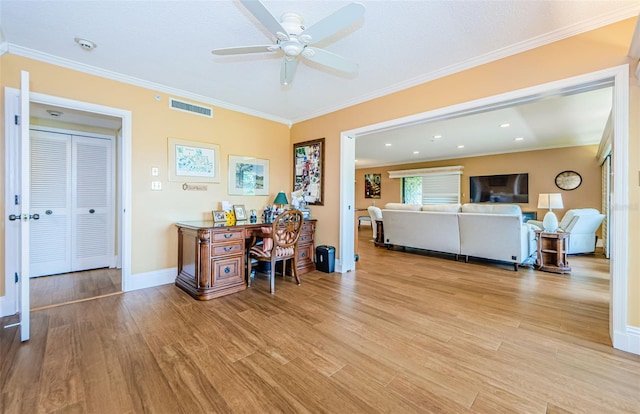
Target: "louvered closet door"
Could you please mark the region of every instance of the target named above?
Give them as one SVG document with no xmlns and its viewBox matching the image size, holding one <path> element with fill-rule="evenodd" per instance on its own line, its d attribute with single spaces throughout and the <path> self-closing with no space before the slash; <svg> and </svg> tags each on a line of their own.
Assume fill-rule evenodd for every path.
<svg viewBox="0 0 640 414">
<path fill-rule="evenodd" d="M 70 259 L 71 221 L 70 217 L 71 197 L 71 139 L 70 135 L 32 130 L 30 151 L 31 159 L 31 204 L 30 215 L 39 214 L 39 220 L 31 220 L 30 227 L 30 276 L 34 277 L 66 272 L 70 271 Z"/>
<path fill-rule="evenodd" d="M 112 199 L 111 176 L 112 172 L 111 145 L 110 140 L 83 137 L 74 135 L 72 141 L 72 163 L 73 167 L 72 182 L 72 187 L 75 193 L 73 198 L 72 243 L 72 270 L 79 270 L 104 267 L 108 267 L 110 263 L 110 244 L 113 244 L 113 233 L 111 216 L 112 206 Z"/>
</svg>

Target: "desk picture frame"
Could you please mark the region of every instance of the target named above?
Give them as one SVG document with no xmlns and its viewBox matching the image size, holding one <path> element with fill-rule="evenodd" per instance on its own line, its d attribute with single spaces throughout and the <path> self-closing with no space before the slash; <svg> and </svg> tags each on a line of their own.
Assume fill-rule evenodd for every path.
<svg viewBox="0 0 640 414">
<path fill-rule="evenodd" d="M 324 148 L 325 138 L 322 138 L 298 143 L 293 146 L 294 181 L 293 191 L 302 190 L 305 202 L 310 205 L 324 205 L 324 182 L 323 178 L 324 170 Z"/>
<path fill-rule="evenodd" d="M 212 215 L 214 223 L 217 223 L 226 222 L 226 216 L 225 212 L 220 210 L 221 211 L 212 211 Z"/>
<path fill-rule="evenodd" d="M 233 208 L 234 213 L 236 221 L 242 221 L 247 220 L 246 210 L 244 205 L 234 205 Z"/>
</svg>

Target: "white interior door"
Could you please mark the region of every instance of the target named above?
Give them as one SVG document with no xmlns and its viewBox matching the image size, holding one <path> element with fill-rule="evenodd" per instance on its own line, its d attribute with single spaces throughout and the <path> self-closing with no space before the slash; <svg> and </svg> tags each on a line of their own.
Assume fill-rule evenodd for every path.
<svg viewBox="0 0 640 414">
<path fill-rule="evenodd" d="M 71 249 L 72 255 L 72 270 L 77 270 L 108 267 L 111 261 L 113 246 L 113 221 L 112 163 L 111 140 L 91 138 L 73 135 L 72 140 L 72 167 L 73 209 L 72 232 L 73 236 Z"/>
<path fill-rule="evenodd" d="M 39 218 L 31 223 L 30 230 L 30 277 L 34 277 L 62 273 L 71 271 L 71 253 L 70 249 L 71 237 L 71 135 L 43 131 L 31 130 L 30 148 L 31 162 L 30 209 L 31 215 Z"/>
<path fill-rule="evenodd" d="M 20 316 L 20 323 L 21 341 L 27 341 L 30 337 L 30 296 L 29 259 L 30 255 L 29 242 L 29 224 L 30 217 L 29 213 L 30 205 L 30 146 L 29 121 L 30 117 L 29 98 L 29 72 L 21 71 L 20 107 L 21 177 L 21 212 L 20 241 L 21 248 L 19 270 L 18 268 L 19 280 Z"/>
</svg>

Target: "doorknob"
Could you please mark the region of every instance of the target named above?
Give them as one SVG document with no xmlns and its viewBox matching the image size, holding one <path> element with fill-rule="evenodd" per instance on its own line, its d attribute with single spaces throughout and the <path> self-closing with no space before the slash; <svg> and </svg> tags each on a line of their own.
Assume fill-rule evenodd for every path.
<svg viewBox="0 0 640 414">
<path fill-rule="evenodd" d="M 95 213 L 95 209 L 90 209 L 89 212 L 91 214 Z"/>
<path fill-rule="evenodd" d="M 17 216 L 14 214 L 10 214 L 12 215 L 8 215 L 10 216 L 8 217 L 10 221 L 20 220 L 21 219 L 21 215 L 17 215 Z"/>
<path fill-rule="evenodd" d="M 37 214 L 30 215 L 29 218 L 35 220 L 39 220 L 40 217 L 39 214 L 35 213 Z"/>
</svg>

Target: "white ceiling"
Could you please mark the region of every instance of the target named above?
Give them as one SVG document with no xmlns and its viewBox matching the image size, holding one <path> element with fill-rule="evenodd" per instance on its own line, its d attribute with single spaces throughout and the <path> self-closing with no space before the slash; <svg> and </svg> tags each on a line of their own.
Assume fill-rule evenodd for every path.
<svg viewBox="0 0 640 414">
<path fill-rule="evenodd" d="M 317 45 L 359 63 L 359 73 L 347 76 L 315 64 L 301 63 L 293 83 L 285 87 L 279 83 L 280 55 L 258 54 L 239 56 L 218 56 L 210 54 L 212 49 L 239 46 L 271 44 L 271 36 L 238 1 L 117 1 L 105 0 L 83 1 L 48 1 L 0 0 L 0 19 L 5 51 L 152 88 L 172 96 L 176 95 L 291 124 L 380 96 L 458 71 L 637 15 L 640 11 L 640 1 L 537 1 L 533 0 L 475 1 L 395 1 L 365 0 L 366 13 L 363 21 Z M 277 17 L 289 10 L 303 15 L 307 27 L 346 5 L 349 1 L 264 1 L 265 6 Z M 530 110 L 514 109 L 487 121 L 493 127 L 498 117 L 515 126 L 507 132 L 525 135 L 525 145 L 544 138 L 546 132 L 527 118 Z M 482 142 L 482 152 L 494 151 L 486 139 L 499 134 L 480 130 L 481 120 L 475 120 L 473 133 L 466 136 Z M 74 40 L 77 36 L 98 44 L 93 51 L 82 50 Z M 454 134 L 458 126 L 440 126 L 456 144 L 462 139 Z M 559 131 L 551 114 L 544 115 L 550 130 Z M 586 129 L 585 123 L 590 117 L 575 120 Z M 602 115 L 609 110 L 610 107 L 597 110 Z M 413 151 L 413 143 L 405 149 Z"/>
</svg>

